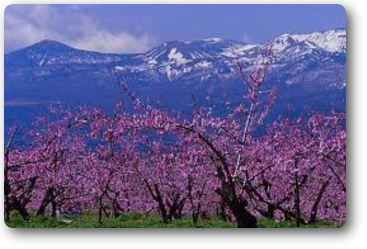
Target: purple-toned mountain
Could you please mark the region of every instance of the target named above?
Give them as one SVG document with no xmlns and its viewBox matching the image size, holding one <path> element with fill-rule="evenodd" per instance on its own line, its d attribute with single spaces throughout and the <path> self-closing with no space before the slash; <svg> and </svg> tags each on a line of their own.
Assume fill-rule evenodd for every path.
<svg viewBox="0 0 367 249">
<path fill-rule="evenodd" d="M 68 102 L 86 102 L 107 103 L 120 98 L 121 91 L 115 75 L 127 82 L 133 90 L 152 101 L 166 102 L 169 107 L 174 101 L 178 106 L 187 105 L 189 93 L 193 92 L 199 96 L 212 95 L 222 99 L 224 93 L 234 100 L 240 99 L 243 91 L 238 71 L 237 63 L 241 63 L 245 71 L 251 71 L 259 65 L 264 44 L 250 44 L 217 38 L 204 39 L 206 40 L 184 42 L 176 41 L 166 42 L 144 53 L 138 54 L 111 54 L 79 50 L 55 41 L 45 40 L 26 48 L 5 55 L 5 101 L 20 101 L 43 102 L 55 101 Z M 317 105 L 329 105 L 345 107 L 346 71 L 346 31 L 341 29 L 303 34 L 283 34 L 270 42 L 274 55 L 270 68 L 269 80 L 276 79 L 280 81 L 281 96 L 284 101 L 301 100 L 309 105 L 316 98 Z"/>
</svg>

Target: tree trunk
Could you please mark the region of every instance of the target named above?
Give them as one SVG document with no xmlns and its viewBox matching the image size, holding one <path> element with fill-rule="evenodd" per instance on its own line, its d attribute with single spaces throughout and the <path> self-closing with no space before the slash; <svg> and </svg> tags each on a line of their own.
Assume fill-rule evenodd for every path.
<svg viewBox="0 0 367 249">
<path fill-rule="evenodd" d="M 4 218 L 5 222 L 9 222 L 10 220 L 10 209 L 11 211 L 10 202 L 10 197 L 9 199 L 10 191 L 10 185 L 7 179 L 6 181 L 5 179 L 4 184 L 4 191 L 5 197 L 4 214 Z"/>
<path fill-rule="evenodd" d="M 299 185 L 298 180 L 298 176 L 299 175 L 295 174 L 295 203 L 296 219 L 296 223 L 297 227 L 300 227 L 301 219 L 301 215 L 300 200 Z"/>
<path fill-rule="evenodd" d="M 239 201 L 235 200 L 230 206 L 230 208 L 232 212 L 235 217 L 238 229 L 239 228 L 257 228 L 258 226 L 256 217 L 250 213 L 246 210 L 246 206 L 244 202 L 240 200 Z"/>
<path fill-rule="evenodd" d="M 329 184 L 329 180 L 325 182 L 324 182 L 321 187 L 316 199 L 312 208 L 310 217 L 309 222 L 310 223 L 314 223 L 316 222 L 317 214 L 317 210 L 320 202 L 322 198 L 322 196 L 326 189 Z"/>
<path fill-rule="evenodd" d="M 37 215 L 44 215 L 45 212 L 48 205 L 51 202 L 52 190 L 53 192 L 52 188 L 48 188 L 46 191 L 45 195 L 37 212 Z"/>
<path fill-rule="evenodd" d="M 239 228 L 257 228 L 258 226 L 256 217 L 246 210 L 247 203 L 248 202 L 241 197 L 242 196 L 237 196 L 234 189 L 233 190 L 233 185 L 225 184 L 227 185 L 224 185 L 223 189 L 217 189 L 216 191 L 221 197 L 223 201 L 228 207 L 234 216 L 236 220 L 237 226 Z"/>
<path fill-rule="evenodd" d="M 103 208 L 102 201 L 103 196 L 101 196 L 98 200 L 98 212 L 97 223 L 97 227 L 101 227 L 102 223 Z"/>
<path fill-rule="evenodd" d="M 24 205 L 23 206 L 21 202 L 20 204 L 20 202 L 16 197 L 14 201 L 13 200 L 13 205 L 14 207 L 20 214 L 24 220 L 28 220 L 29 218 L 29 214 Z"/>
<path fill-rule="evenodd" d="M 225 204 L 222 200 L 219 205 L 218 210 L 217 212 L 219 217 L 224 221 L 226 222 L 228 220 L 225 208 Z"/>
</svg>

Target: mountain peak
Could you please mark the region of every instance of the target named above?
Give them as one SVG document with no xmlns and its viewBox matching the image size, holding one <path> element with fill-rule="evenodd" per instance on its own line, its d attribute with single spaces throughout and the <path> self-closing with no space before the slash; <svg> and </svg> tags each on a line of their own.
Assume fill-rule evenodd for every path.
<svg viewBox="0 0 367 249">
<path fill-rule="evenodd" d="M 330 30 L 322 31 L 318 31 L 310 33 L 296 34 L 283 34 L 275 39 L 273 43 L 273 49 L 277 52 L 281 52 L 295 44 L 309 44 L 310 49 L 317 48 L 321 49 L 327 52 L 345 52 L 346 44 L 346 29 L 332 29 Z"/>
<path fill-rule="evenodd" d="M 48 51 L 57 52 L 63 52 L 75 50 L 75 49 L 67 45 L 57 41 L 48 39 L 45 39 L 30 46 L 24 49 L 27 50 L 31 50 L 37 52 L 44 52 Z"/>
<path fill-rule="evenodd" d="M 222 42 L 224 39 L 216 37 L 210 37 L 212 38 L 207 38 L 202 41 L 209 42 L 213 43 Z"/>
<path fill-rule="evenodd" d="M 166 42 L 159 46 L 154 48 L 146 53 L 145 54 L 148 61 L 168 62 L 168 61 L 172 62 L 176 62 L 181 65 L 198 58 L 204 58 L 209 56 L 203 51 L 201 47 L 196 46 L 192 43 L 188 42 L 174 41 Z"/>
</svg>

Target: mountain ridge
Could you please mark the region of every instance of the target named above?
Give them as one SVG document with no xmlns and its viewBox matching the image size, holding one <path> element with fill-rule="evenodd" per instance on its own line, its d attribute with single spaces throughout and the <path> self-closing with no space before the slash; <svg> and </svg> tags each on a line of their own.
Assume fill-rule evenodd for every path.
<svg viewBox="0 0 367 249">
<path fill-rule="evenodd" d="M 181 96 L 193 92 L 200 96 L 215 95 L 220 100 L 225 94 L 239 100 L 243 93 L 240 75 L 238 71 L 238 62 L 246 73 L 256 70 L 261 61 L 264 47 L 269 46 L 273 48 L 273 56 L 269 70 L 269 81 L 279 80 L 283 99 L 292 99 L 292 96 L 321 96 L 325 93 L 327 98 L 340 90 L 345 92 L 346 84 L 346 32 L 343 28 L 318 32 L 312 32 L 305 34 L 283 34 L 266 44 L 252 44 L 217 38 L 211 38 L 194 41 L 167 41 L 143 53 L 127 54 L 95 52 L 77 49 L 53 40 L 45 40 L 22 49 L 5 54 L 4 59 L 5 81 L 5 101 L 21 100 L 41 102 L 46 101 L 87 101 L 91 99 L 99 103 L 120 99 L 121 93 L 116 77 L 128 83 L 130 88 L 146 98 L 169 102 L 178 102 L 178 106 L 187 105 L 188 97 Z M 330 102 L 338 102 L 338 94 Z M 341 102 L 345 105 L 344 96 Z"/>
<path fill-rule="evenodd" d="M 12 51 L 5 53 L 5 55 L 10 54 L 17 51 L 31 48 L 35 45 L 50 44 L 56 44 L 71 48 L 77 50 L 88 52 L 94 52 L 104 54 L 116 54 L 120 55 L 133 54 L 142 54 L 148 52 L 149 50 L 145 52 L 139 53 L 117 53 L 119 52 L 108 53 L 100 51 L 95 51 L 83 49 L 80 49 L 67 44 L 60 41 L 55 40 L 46 38 L 28 46 Z M 173 40 L 169 40 L 157 45 L 158 46 L 168 43 L 176 42 L 189 43 L 203 42 L 204 41 L 216 43 L 218 42 L 225 41 L 233 42 L 245 45 L 248 44 L 252 44 L 247 42 L 242 42 L 232 39 L 226 39 L 218 37 L 208 37 L 210 38 L 206 38 L 199 40 L 185 41 Z M 284 33 L 275 37 L 273 41 L 283 36 L 291 35 L 314 34 L 321 34 L 326 33 L 332 31 L 341 31 L 346 37 L 346 29 L 344 28 L 337 28 L 333 29 L 329 29 L 303 33 Z M 257 43 L 259 45 L 263 43 Z"/>
</svg>

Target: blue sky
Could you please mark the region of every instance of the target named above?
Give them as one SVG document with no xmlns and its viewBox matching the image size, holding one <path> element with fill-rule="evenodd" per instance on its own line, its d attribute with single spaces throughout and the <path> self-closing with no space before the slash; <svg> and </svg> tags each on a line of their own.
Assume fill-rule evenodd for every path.
<svg viewBox="0 0 367 249">
<path fill-rule="evenodd" d="M 44 39 L 54 39 L 79 48 L 108 52 L 119 52 L 124 53 L 145 51 L 158 44 L 168 40 L 179 40 L 183 41 L 196 40 L 212 37 L 218 37 L 253 43 L 262 43 L 272 39 L 284 33 L 300 33 L 346 27 L 345 9 L 339 5 L 11 5 L 6 8 L 4 18 L 5 52 L 12 51 Z"/>
</svg>

